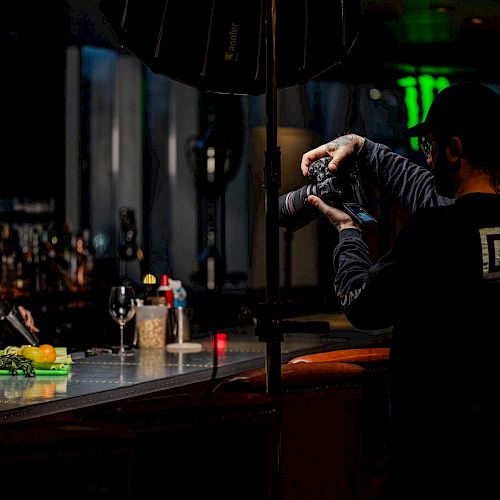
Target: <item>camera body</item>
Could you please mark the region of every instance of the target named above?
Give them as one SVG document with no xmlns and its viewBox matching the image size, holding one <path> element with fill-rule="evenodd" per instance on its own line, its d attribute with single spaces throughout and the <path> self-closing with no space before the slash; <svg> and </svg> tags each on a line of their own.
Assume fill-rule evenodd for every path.
<svg viewBox="0 0 500 500">
<path fill-rule="evenodd" d="M 360 205 L 364 204 L 364 196 L 359 175 L 359 171 L 356 164 L 354 164 L 335 173 L 328 169 L 328 165 L 331 160 L 330 156 L 315 161 L 309 166 L 308 175 L 314 186 L 313 192 L 309 194 L 314 194 L 322 199 L 326 202 L 332 202 L 333 205 L 340 205 L 345 202 L 356 203 Z"/>
<path fill-rule="evenodd" d="M 307 199 L 309 195 L 316 195 L 329 204 L 347 212 L 359 225 L 377 221 L 361 207 L 366 202 L 358 167 L 355 163 L 344 167 L 335 173 L 328 169 L 328 165 L 331 160 L 331 157 L 324 157 L 311 163 L 308 170 L 308 177 L 311 183 L 296 190 L 280 196 L 279 203 L 279 225 L 293 231 L 301 228 L 319 216 L 320 212 L 308 203 Z"/>
</svg>

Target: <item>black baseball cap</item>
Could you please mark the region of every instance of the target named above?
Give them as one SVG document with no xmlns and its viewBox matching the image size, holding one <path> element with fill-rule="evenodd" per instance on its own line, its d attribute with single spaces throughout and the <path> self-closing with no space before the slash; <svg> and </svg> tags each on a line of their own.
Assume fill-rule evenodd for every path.
<svg viewBox="0 0 500 500">
<path fill-rule="evenodd" d="M 402 135 L 406 137 L 424 137 L 431 132 L 437 135 L 441 133 L 453 133 L 469 135 L 476 135 L 484 131 L 491 133 L 500 129 L 500 95 L 484 84 L 473 82 L 456 83 L 445 88 L 436 95 L 423 122 L 415 126 L 402 131 Z"/>
</svg>

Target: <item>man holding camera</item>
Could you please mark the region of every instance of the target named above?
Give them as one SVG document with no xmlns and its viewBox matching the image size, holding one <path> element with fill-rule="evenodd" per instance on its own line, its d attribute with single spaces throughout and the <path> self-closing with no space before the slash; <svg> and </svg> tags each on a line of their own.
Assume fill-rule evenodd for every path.
<svg viewBox="0 0 500 500">
<path fill-rule="evenodd" d="M 473 83 L 451 85 L 436 96 L 424 122 L 406 131 L 406 136 L 418 136 L 429 168 L 415 164 L 386 147 L 354 134 L 342 136 L 303 155 L 301 169 L 305 176 L 312 161 L 330 156 L 329 168 L 333 173 L 355 159 L 361 171 L 371 176 L 381 189 L 390 192 L 411 213 L 410 219 L 398 234 L 390 251 L 374 264 L 361 229 L 346 212 L 327 203 L 317 196 L 309 196 L 308 201 L 328 217 L 339 231 L 339 241 L 334 251 L 334 286 L 339 303 L 354 326 L 364 329 L 392 327 L 390 388 L 393 440 L 394 499 L 471 499 L 500 498 L 500 490 L 495 476 L 499 468 L 499 376 L 496 368 L 500 334 L 500 162 L 496 147 L 500 138 L 500 96 L 486 86 Z"/>
</svg>

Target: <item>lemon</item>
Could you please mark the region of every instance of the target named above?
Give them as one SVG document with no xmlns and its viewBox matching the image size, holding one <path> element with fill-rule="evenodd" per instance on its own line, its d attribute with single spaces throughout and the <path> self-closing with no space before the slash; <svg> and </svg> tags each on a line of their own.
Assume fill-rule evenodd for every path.
<svg viewBox="0 0 500 500">
<path fill-rule="evenodd" d="M 26 346 L 21 349 L 21 350 L 19 354 L 22 356 L 35 362 L 41 362 L 45 361 L 46 357 L 44 353 L 40 348 L 33 346 Z"/>
</svg>

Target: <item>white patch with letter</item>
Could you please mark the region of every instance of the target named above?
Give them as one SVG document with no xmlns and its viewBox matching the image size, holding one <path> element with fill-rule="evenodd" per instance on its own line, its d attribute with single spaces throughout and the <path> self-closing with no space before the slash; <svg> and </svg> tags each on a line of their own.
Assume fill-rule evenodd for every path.
<svg viewBox="0 0 500 500">
<path fill-rule="evenodd" d="M 482 228 L 479 230 L 480 234 L 483 265 L 483 279 L 500 279 L 500 227 L 495 227 L 493 228 Z"/>
</svg>

